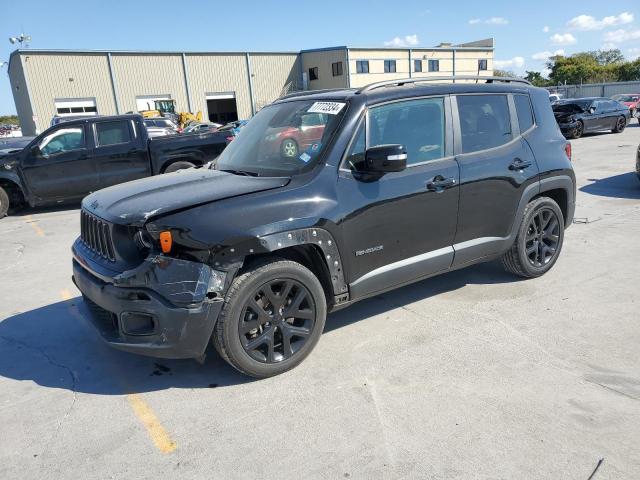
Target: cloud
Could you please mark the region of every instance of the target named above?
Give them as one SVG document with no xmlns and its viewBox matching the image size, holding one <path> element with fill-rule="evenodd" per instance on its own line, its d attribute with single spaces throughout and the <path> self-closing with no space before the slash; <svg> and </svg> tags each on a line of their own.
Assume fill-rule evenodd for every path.
<svg viewBox="0 0 640 480">
<path fill-rule="evenodd" d="M 615 44 L 622 43 L 629 41 L 640 40 L 640 30 L 629 30 L 619 29 L 612 31 L 606 32 L 603 37 L 605 44 L 615 46 Z"/>
<path fill-rule="evenodd" d="M 417 34 L 407 35 L 402 38 L 397 36 L 392 39 L 392 40 L 384 42 L 384 46 L 389 47 L 399 47 L 414 46 L 420 43 Z"/>
<path fill-rule="evenodd" d="M 548 33 L 550 29 L 549 26 L 547 26 L 545 25 L 542 30 L 544 33 Z"/>
<path fill-rule="evenodd" d="M 509 60 L 494 60 L 493 64 L 495 68 L 501 69 L 513 67 L 522 68 L 525 63 L 525 59 L 520 56 L 516 56 Z"/>
<path fill-rule="evenodd" d="M 565 50 L 563 49 L 559 49 L 555 51 L 554 52 L 548 51 L 539 52 L 532 55 L 531 58 L 535 60 L 546 60 L 550 58 L 551 57 L 561 55 L 565 55 Z"/>
<path fill-rule="evenodd" d="M 550 37 L 550 39 L 554 45 L 567 45 L 576 44 L 577 40 L 571 33 L 559 34 L 557 33 Z"/>
<path fill-rule="evenodd" d="M 627 49 L 628 57 L 633 60 L 640 58 L 640 48 L 636 47 L 632 48 Z"/>
<path fill-rule="evenodd" d="M 624 12 L 618 15 L 604 17 L 599 20 L 592 16 L 583 14 L 573 18 L 567 23 L 567 27 L 577 30 L 587 31 L 594 30 L 601 30 L 608 27 L 632 23 L 634 20 L 634 14 L 628 12 Z"/>
<path fill-rule="evenodd" d="M 482 24 L 493 25 L 506 25 L 510 22 L 508 20 L 502 17 L 492 17 L 485 19 L 475 18 L 468 21 L 470 25 Z"/>
</svg>

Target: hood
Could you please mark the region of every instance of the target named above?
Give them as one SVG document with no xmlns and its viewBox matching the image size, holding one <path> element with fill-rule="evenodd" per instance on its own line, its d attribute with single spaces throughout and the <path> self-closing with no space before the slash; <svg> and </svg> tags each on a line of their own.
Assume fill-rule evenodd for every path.
<svg viewBox="0 0 640 480">
<path fill-rule="evenodd" d="M 185 208 L 242 195 L 268 190 L 285 186 L 289 181 L 289 177 L 252 177 L 201 168 L 202 169 L 190 169 L 146 178 L 106 188 L 85 197 L 82 203 L 83 208 L 112 223 L 141 226 L 150 218 Z"/>
</svg>

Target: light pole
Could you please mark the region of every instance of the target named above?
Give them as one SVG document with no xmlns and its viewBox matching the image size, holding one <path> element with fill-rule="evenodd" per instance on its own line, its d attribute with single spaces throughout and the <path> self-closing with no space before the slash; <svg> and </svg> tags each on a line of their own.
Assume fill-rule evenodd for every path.
<svg viewBox="0 0 640 480">
<path fill-rule="evenodd" d="M 23 45 L 27 48 L 29 47 L 29 43 L 31 40 L 31 36 L 21 33 L 21 34 L 17 36 L 9 37 L 10 44 L 14 44 L 19 43 L 21 48 Z"/>
</svg>

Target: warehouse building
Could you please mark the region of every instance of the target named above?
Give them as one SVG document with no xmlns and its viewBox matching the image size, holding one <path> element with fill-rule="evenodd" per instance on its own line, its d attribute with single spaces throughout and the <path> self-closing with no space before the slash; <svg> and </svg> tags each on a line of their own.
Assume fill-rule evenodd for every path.
<svg viewBox="0 0 640 480">
<path fill-rule="evenodd" d="M 456 45 L 444 44 L 428 48 L 359 48 L 346 46 L 289 52 L 182 52 L 103 51 L 18 49 L 11 54 L 9 65 L 10 84 L 24 135 L 35 135 L 48 127 L 53 115 L 110 115 L 152 109 L 155 100 L 174 99 L 178 111 L 203 112 L 203 117 L 211 121 L 222 122 L 251 117 L 258 110 L 281 96 L 294 91 L 346 87 L 360 87 L 376 81 L 413 77 L 453 75 L 491 75 L 493 71 L 493 39 Z"/>
</svg>

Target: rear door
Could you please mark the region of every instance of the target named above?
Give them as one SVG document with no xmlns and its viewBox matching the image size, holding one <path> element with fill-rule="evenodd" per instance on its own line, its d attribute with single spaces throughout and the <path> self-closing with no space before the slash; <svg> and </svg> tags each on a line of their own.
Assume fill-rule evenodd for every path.
<svg viewBox="0 0 640 480">
<path fill-rule="evenodd" d="M 147 148 L 144 142 L 145 136 L 137 130 L 135 122 L 129 118 L 119 120 L 108 120 L 95 122 L 92 127 L 94 143 L 94 158 L 98 172 L 98 187 L 102 188 L 132 180 L 145 177 L 150 175 L 150 165 Z"/>
<path fill-rule="evenodd" d="M 526 137 L 535 126 L 531 107 L 528 95 L 516 96 L 505 94 L 470 94 L 453 96 L 453 102 L 457 107 L 457 117 L 456 158 L 460 167 L 460 201 L 458 223 L 454 244 L 455 255 L 454 266 L 460 266 L 479 258 L 499 252 L 511 231 L 521 197 L 527 185 L 537 180 L 539 172 L 532 152 L 526 142 Z M 520 109 L 525 137 L 520 134 L 516 101 Z"/>
<path fill-rule="evenodd" d="M 358 298 L 450 268 L 453 257 L 452 244 L 456 227 L 458 207 L 458 166 L 453 157 L 453 141 L 449 97 L 431 97 L 398 101 L 371 107 L 348 151 L 340 172 L 337 186 L 339 203 L 347 213 L 341 224 L 344 242 L 347 247 L 346 274 L 353 298 Z M 371 178 L 361 173 L 366 148 L 384 144 L 403 144 L 407 150 L 407 168 L 400 172 L 388 173 L 378 178 Z"/>
<path fill-rule="evenodd" d="M 22 161 L 22 171 L 25 178 L 27 187 L 38 203 L 80 198 L 97 189 L 97 171 L 94 163 L 90 157 L 90 149 L 88 145 L 87 125 L 83 124 L 73 126 L 63 124 L 45 132 L 35 145 L 39 147 L 39 154 L 33 154 L 29 151 Z"/>
</svg>

